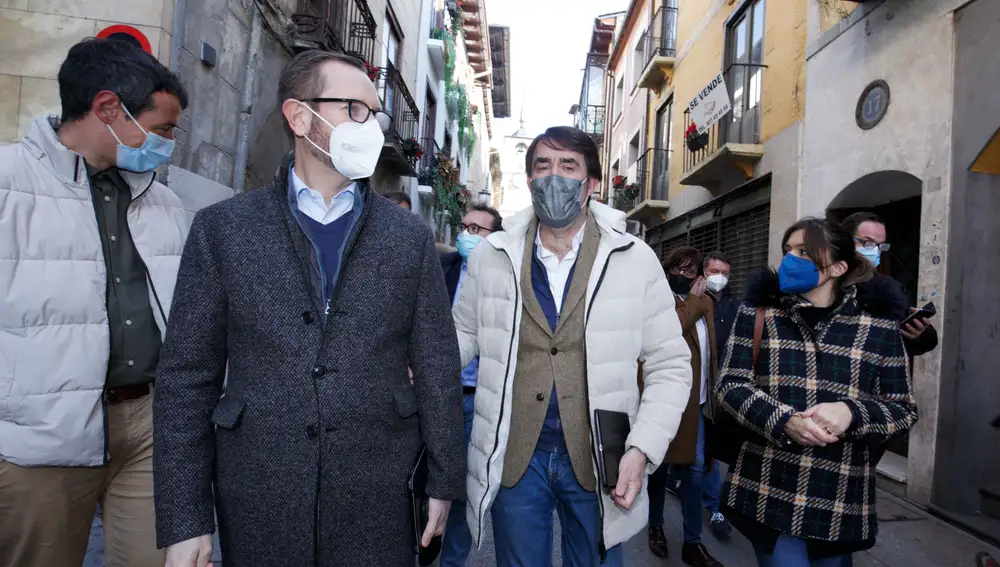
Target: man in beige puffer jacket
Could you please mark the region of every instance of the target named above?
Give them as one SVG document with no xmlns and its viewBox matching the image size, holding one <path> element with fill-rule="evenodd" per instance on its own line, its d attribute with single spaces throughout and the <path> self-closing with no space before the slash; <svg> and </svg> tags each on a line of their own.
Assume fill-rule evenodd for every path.
<svg viewBox="0 0 1000 567">
<path fill-rule="evenodd" d="M 526 152 L 526 168 L 531 186 L 534 206 L 504 221 L 504 231 L 492 234 L 472 254 L 454 315 L 464 365 L 477 355 L 481 357 L 468 465 L 468 523 L 474 538 L 481 544 L 485 514 L 491 509 L 498 567 L 550 564 L 552 551 L 552 510 L 559 511 L 565 563 L 573 565 L 622 565 L 621 543 L 644 528 L 648 503 L 642 487 L 648 474 L 660 466 L 688 401 L 692 380 L 689 351 L 675 313 L 674 300 L 657 257 L 644 242 L 626 233 L 623 213 L 589 199 L 601 181 L 598 149 L 591 138 L 576 128 L 555 127 L 538 137 Z M 593 412 L 598 409 L 627 413 L 631 427 L 615 486 L 604 490 L 598 477 Z M 639 361 L 643 362 L 644 389 L 641 395 L 635 378 Z"/>
<path fill-rule="evenodd" d="M 72 46 L 58 76 L 63 115 L 35 118 L 21 142 L 0 147 L 0 567 L 78 567 L 82 564 L 95 511 L 100 503 L 105 537 L 105 556 L 108 566 L 163 567 L 164 553 L 156 549 L 153 501 L 152 390 L 189 218 L 177 196 L 155 180 L 154 169 L 170 160 L 174 128 L 188 99 L 179 79 L 148 54 L 122 41 L 93 39 Z"/>
</svg>

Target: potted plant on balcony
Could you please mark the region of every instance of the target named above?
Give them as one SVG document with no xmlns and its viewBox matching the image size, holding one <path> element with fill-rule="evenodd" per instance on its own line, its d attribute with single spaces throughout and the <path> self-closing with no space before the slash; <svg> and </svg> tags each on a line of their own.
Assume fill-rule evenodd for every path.
<svg viewBox="0 0 1000 567">
<path fill-rule="evenodd" d="M 372 82 L 376 82 L 379 72 L 380 68 L 371 64 L 367 61 L 364 62 L 365 69 L 369 77 Z"/>
<path fill-rule="evenodd" d="M 637 181 L 623 186 L 616 188 L 613 198 L 615 208 L 625 211 L 630 210 L 634 207 L 635 201 L 639 196 L 640 186 Z"/>
<path fill-rule="evenodd" d="M 419 142 L 414 138 L 410 138 L 401 142 L 401 150 L 404 157 L 412 163 L 414 163 L 422 158 L 424 151 Z"/>
<path fill-rule="evenodd" d="M 707 132 L 699 133 L 697 126 L 693 123 L 691 123 L 685 132 L 685 141 L 689 151 L 696 152 L 706 147 L 709 141 L 709 137 Z"/>
<path fill-rule="evenodd" d="M 615 190 L 619 190 L 623 188 L 625 184 L 625 180 L 624 176 L 617 175 L 612 178 L 612 186 Z"/>
</svg>

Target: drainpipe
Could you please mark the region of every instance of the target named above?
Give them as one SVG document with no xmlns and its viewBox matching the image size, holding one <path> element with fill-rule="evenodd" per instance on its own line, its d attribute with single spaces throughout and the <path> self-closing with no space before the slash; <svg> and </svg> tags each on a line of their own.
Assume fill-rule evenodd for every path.
<svg viewBox="0 0 1000 567">
<path fill-rule="evenodd" d="M 180 56 L 184 35 L 184 19 L 186 11 L 187 0 L 175 0 L 173 19 L 171 26 L 171 49 L 169 67 L 174 72 L 179 74 L 180 68 Z"/>
<path fill-rule="evenodd" d="M 235 162 L 233 173 L 233 188 L 235 195 L 244 192 L 245 180 L 249 149 L 250 121 L 252 115 L 253 97 L 259 58 L 263 22 L 260 10 L 255 3 L 253 13 L 245 76 L 241 101 Z"/>
</svg>

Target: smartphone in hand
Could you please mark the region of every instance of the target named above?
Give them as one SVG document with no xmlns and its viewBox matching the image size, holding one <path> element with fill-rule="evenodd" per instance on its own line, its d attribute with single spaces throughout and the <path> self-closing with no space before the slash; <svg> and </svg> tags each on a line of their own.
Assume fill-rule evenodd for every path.
<svg viewBox="0 0 1000 567">
<path fill-rule="evenodd" d="M 930 318 L 936 314 L 936 309 L 933 302 L 929 302 L 922 307 L 909 315 L 900 322 L 900 328 L 917 318 Z"/>
</svg>

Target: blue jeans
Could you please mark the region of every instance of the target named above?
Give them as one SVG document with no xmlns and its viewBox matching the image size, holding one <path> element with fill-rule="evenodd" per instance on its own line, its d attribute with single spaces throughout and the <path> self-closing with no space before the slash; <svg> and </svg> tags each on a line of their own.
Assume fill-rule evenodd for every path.
<svg viewBox="0 0 1000 567">
<path fill-rule="evenodd" d="M 440 567 L 464 567 L 471 549 L 472 537 L 466 519 L 466 503 L 464 499 L 457 499 L 452 502 L 449 514 L 445 532 L 443 537 L 439 563 Z M 465 394 L 463 400 L 463 409 L 464 431 L 466 451 L 469 445 L 474 414 L 474 394 Z"/>
<path fill-rule="evenodd" d="M 852 564 L 850 555 L 830 557 L 810 561 L 807 550 L 807 544 L 805 540 L 782 534 L 778 538 L 772 554 L 766 554 L 755 548 L 755 552 L 759 567 L 845 567 Z"/>
<path fill-rule="evenodd" d="M 501 487 L 492 508 L 492 515 L 497 567 L 547 567 L 552 565 L 553 543 L 553 508 L 558 513 L 562 534 L 562 558 L 564 567 L 596 567 L 600 565 L 599 546 L 602 530 L 598 493 L 585 491 L 576 480 L 568 453 L 548 453 L 536 450 L 524 475 L 514 487 L 508 488 Z M 608 549 L 605 564 L 609 567 L 621 567 L 623 563 L 621 545 Z"/>
<path fill-rule="evenodd" d="M 696 459 L 693 465 L 678 466 L 674 467 L 681 482 L 678 496 L 681 504 L 683 521 L 683 539 L 685 543 L 696 543 L 701 541 L 702 525 L 702 518 L 701 514 L 705 480 L 705 460 L 704 456 L 705 438 L 705 426 L 703 413 L 698 412 L 698 436 L 696 446 Z"/>
</svg>

